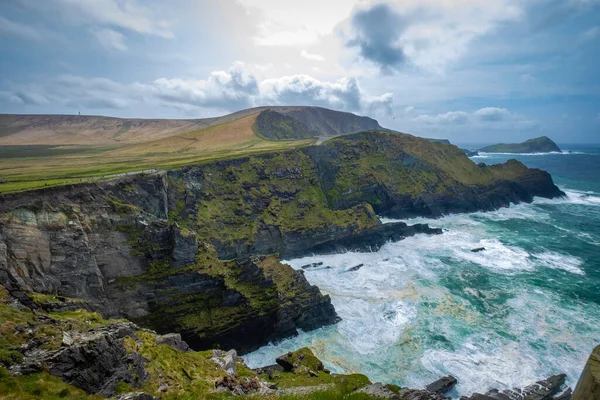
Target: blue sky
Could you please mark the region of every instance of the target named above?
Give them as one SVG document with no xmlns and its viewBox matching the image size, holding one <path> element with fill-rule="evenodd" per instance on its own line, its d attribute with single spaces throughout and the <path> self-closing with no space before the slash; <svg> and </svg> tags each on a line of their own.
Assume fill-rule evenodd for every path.
<svg viewBox="0 0 600 400">
<path fill-rule="evenodd" d="M 448 138 L 456 142 L 485 142 L 514 141 L 546 134 L 560 143 L 600 142 L 600 0 L 405 0 L 401 1 L 291 0 L 4 0 L 0 2 L 0 113 L 75 113 L 148 118 L 193 118 L 214 116 L 258 105 L 316 105 L 373 116 L 385 127 L 424 136 Z"/>
</svg>

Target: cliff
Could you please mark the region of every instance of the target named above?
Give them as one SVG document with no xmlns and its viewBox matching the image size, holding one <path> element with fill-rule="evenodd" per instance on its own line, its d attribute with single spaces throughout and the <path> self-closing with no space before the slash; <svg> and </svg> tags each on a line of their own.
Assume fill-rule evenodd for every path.
<svg viewBox="0 0 600 400">
<path fill-rule="evenodd" d="M 0 397 L 4 399 L 24 400 L 33 399 L 67 399 L 97 400 L 107 397 L 118 400 L 199 399 L 247 398 L 348 399 L 445 400 L 444 394 L 451 390 L 458 381 L 452 376 L 443 377 L 422 389 L 402 388 L 393 384 L 372 383 L 367 376 L 358 373 L 344 374 L 331 373 L 308 347 L 281 355 L 270 365 L 253 370 L 247 367 L 235 350 L 211 350 L 194 352 L 178 333 L 161 335 L 127 321 L 103 319 L 99 314 L 83 310 L 69 311 L 46 311 L 28 307 L 40 302 L 57 302 L 76 305 L 81 300 L 31 293 L 22 301 L 10 295 L 0 284 Z M 570 389 L 557 396 L 565 379 L 565 375 L 557 375 L 521 389 L 499 391 L 491 390 L 484 395 L 475 393 L 469 400 L 501 400 L 517 398 L 532 400 L 567 400 Z"/>
<path fill-rule="evenodd" d="M 582 373 L 571 399 L 574 400 L 600 400 L 600 345 L 593 350 L 593 351 Z"/>
<path fill-rule="evenodd" d="M 382 129 L 378 122 L 372 118 L 360 116 L 350 113 L 336 111 L 318 107 L 273 107 L 262 111 L 258 115 L 255 128 L 261 136 L 269 139 L 278 140 L 304 139 L 319 136 L 335 136 L 369 130 Z"/>
<path fill-rule="evenodd" d="M 480 152 L 495 153 L 535 153 L 562 152 L 560 148 L 550 139 L 545 136 L 528 140 L 522 143 L 516 144 L 496 144 L 479 149 Z"/>
<path fill-rule="evenodd" d="M 416 216 L 436 217 L 451 212 L 488 210 L 531 199 L 535 196 L 552 197 L 563 195 L 546 172 L 527 168 L 515 160 L 496 166 L 474 165 L 458 147 L 434 143 L 408 135 L 368 132 L 338 137 L 320 146 L 213 162 L 156 174 L 123 178 L 105 182 L 60 187 L 0 197 L 0 282 L 17 298 L 24 299 L 30 291 L 82 299 L 81 307 L 100 312 L 106 317 L 123 317 L 162 333 L 178 331 L 195 350 L 219 346 L 245 352 L 276 339 L 338 321 L 330 300 L 307 282 L 302 273 L 278 261 L 277 253 L 286 258 L 345 249 L 368 250 L 416 233 L 441 233 L 425 225 L 381 224 L 377 215 L 401 218 Z M 42 304 L 45 309 L 61 310 L 73 304 Z"/>
</svg>

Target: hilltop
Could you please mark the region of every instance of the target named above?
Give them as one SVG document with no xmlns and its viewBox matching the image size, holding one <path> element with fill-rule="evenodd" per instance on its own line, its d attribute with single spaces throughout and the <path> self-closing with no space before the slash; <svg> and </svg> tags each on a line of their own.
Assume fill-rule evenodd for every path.
<svg viewBox="0 0 600 400">
<path fill-rule="evenodd" d="M 0 145 L 112 145 L 142 143 L 192 133 L 198 134 L 209 128 L 230 123 L 250 116 L 259 117 L 258 126 L 251 125 L 249 130 L 255 130 L 258 135 L 268 139 L 303 139 L 320 136 L 332 136 L 372 129 L 382 129 L 377 121 L 371 118 L 358 116 L 354 114 L 317 107 L 301 106 L 288 107 L 283 106 L 253 108 L 218 117 L 199 119 L 151 119 L 119 118 L 100 116 L 74 115 L 32 115 L 0 114 Z"/>
<path fill-rule="evenodd" d="M 559 152 L 563 152 L 552 140 L 545 136 L 531 139 L 519 144 L 496 144 L 479 149 L 480 152 L 495 153 L 538 153 Z"/>
</svg>

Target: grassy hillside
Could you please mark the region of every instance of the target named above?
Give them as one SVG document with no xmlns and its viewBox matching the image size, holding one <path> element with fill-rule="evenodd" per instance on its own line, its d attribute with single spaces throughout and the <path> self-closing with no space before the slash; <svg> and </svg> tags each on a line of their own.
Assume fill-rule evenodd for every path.
<svg viewBox="0 0 600 400">
<path fill-rule="evenodd" d="M 0 115 L 0 193 L 11 192 L 108 178 L 127 173 L 138 173 L 144 170 L 162 170 L 222 158 L 229 158 L 247 154 L 289 149 L 314 143 L 317 136 L 337 135 L 368 129 L 379 129 L 379 124 L 374 119 L 316 107 L 263 107 L 245 110 L 217 118 L 181 120 L 139 119 L 125 119 L 95 116 L 43 115 Z"/>
<path fill-rule="evenodd" d="M 127 119 L 99 116 L 57 115 L 20 115 L 0 114 L 0 146 L 5 145 L 108 145 L 135 143 L 139 143 L 185 133 L 233 121 L 256 112 L 256 110 L 245 110 L 220 117 L 200 119 Z"/>
<path fill-rule="evenodd" d="M 534 153 L 557 152 L 561 152 L 561 149 L 552 140 L 545 136 L 531 139 L 519 144 L 495 144 L 478 150 L 482 152 L 495 153 Z"/>
<path fill-rule="evenodd" d="M 247 154 L 286 149 L 311 144 L 315 140 L 309 139 L 294 141 L 272 141 L 257 136 L 253 129 L 258 112 L 223 124 L 138 144 L 91 146 L 55 146 L 47 145 L 25 146 L 0 146 L 0 182 L 0 192 L 11 192 L 112 177 L 117 174 L 147 170 L 160 170 L 222 158 L 229 158 Z"/>
</svg>

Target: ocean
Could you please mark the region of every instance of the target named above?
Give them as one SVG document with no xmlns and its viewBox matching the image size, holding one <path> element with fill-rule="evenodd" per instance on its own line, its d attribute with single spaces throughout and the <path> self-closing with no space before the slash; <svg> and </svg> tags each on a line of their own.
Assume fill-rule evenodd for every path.
<svg viewBox="0 0 600 400">
<path fill-rule="evenodd" d="M 449 395 L 454 398 L 488 390 L 521 387 L 557 373 L 567 373 L 567 384 L 574 387 L 590 352 L 600 341 L 600 145 L 563 145 L 566 153 L 537 155 L 483 154 L 471 159 L 493 165 L 515 157 L 527 165 L 548 171 L 567 197 L 553 200 L 536 198 L 532 204 L 519 204 L 492 212 L 450 215 L 434 220 L 419 218 L 405 221 L 409 223 L 426 222 L 445 231 L 439 236 L 418 235 L 396 243 L 389 243 L 374 253 L 349 253 L 309 257 L 283 261 L 298 269 L 309 263 L 323 262 L 322 266 L 305 270 L 306 278 L 330 296 L 342 321 L 336 325 L 301 333 L 296 337 L 265 346 L 243 357 L 252 368 L 272 364 L 277 356 L 304 346 L 309 346 L 330 370 L 340 373 L 359 372 L 376 381 L 420 388 L 444 375 L 452 374 L 459 382 Z M 355 272 L 349 270 L 360 264 L 365 264 Z M 479 253 L 470 250 L 480 247 L 486 248 Z"/>
</svg>

